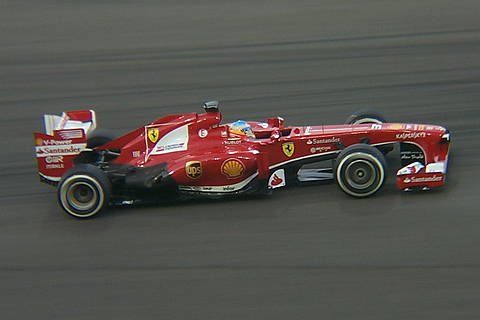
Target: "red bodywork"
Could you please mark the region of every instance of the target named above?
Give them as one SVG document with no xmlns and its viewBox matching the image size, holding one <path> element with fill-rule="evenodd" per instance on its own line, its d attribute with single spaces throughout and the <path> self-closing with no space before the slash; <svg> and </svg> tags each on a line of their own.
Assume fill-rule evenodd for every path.
<svg viewBox="0 0 480 320">
<path fill-rule="evenodd" d="M 402 167 L 397 174 L 397 185 L 399 189 L 440 187 L 444 184 L 449 152 L 449 133 L 443 126 L 396 123 L 314 126 L 285 126 L 281 117 L 268 119 L 265 123 L 248 121 L 257 138 L 231 136 L 228 129 L 229 124 L 221 124 L 221 113 L 216 108 L 199 115 L 195 113 L 166 116 L 95 149 L 97 153 L 103 150 L 120 150 L 119 155 L 109 161 L 109 165 L 124 165 L 129 167 L 144 168 L 166 165 L 168 173 L 180 191 L 210 194 L 222 194 L 235 193 L 240 191 L 255 180 L 266 181 L 269 188 L 274 188 L 285 185 L 285 168 L 299 168 L 304 164 L 335 158 L 344 148 L 353 144 L 364 143 L 379 147 L 384 145 L 401 144 Z M 74 160 L 81 151 L 87 152 L 85 134 L 79 129 L 54 130 L 53 135 L 35 133 L 39 170 L 44 182 L 57 183 L 65 171 L 72 166 Z"/>
</svg>

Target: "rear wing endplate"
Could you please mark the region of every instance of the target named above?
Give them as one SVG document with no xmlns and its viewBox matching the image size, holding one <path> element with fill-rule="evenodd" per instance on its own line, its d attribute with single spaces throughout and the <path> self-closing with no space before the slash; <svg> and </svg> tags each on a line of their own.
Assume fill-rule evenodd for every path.
<svg viewBox="0 0 480 320">
<path fill-rule="evenodd" d="M 82 111 L 75 111 L 63 112 L 60 116 L 54 115 L 44 115 L 44 119 L 45 133 L 38 132 L 34 133 L 35 143 L 35 150 L 37 159 L 39 175 L 41 181 L 53 185 L 57 185 L 66 170 L 72 167 L 74 158 L 80 153 L 87 149 L 87 135 L 94 131 L 96 127 L 96 118 L 95 111 L 91 110 L 86 110 Z"/>
</svg>

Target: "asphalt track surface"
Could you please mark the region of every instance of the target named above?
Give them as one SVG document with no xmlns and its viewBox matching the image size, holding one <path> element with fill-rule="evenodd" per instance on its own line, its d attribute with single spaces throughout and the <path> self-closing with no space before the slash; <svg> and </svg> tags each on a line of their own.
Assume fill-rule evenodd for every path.
<svg viewBox="0 0 480 320">
<path fill-rule="evenodd" d="M 412 1 L 202 1 L 100 2 L 58 1 L 28 2 L 0 2 L 0 134 L 0 310 L 2 319 L 473 319 L 480 317 L 479 121 L 480 81 L 480 1 Z M 97 110 L 99 125 L 125 133 L 168 113 L 201 112 L 204 100 L 219 99 L 225 122 L 238 119 L 261 120 L 280 114 L 290 125 L 342 123 L 352 111 L 367 107 L 382 110 L 395 121 L 446 125 L 452 132 L 451 163 L 445 189 L 411 195 L 396 191 L 393 174 L 386 185 L 376 196 L 358 201 L 343 194 L 334 183 L 280 190 L 268 198 L 227 201 L 198 201 L 160 206 L 114 208 L 91 220 L 77 220 L 63 213 L 57 204 L 54 188 L 38 183 L 32 133 L 43 129 L 42 114 L 90 108 Z M 395 160 L 389 160 L 394 174 Z"/>
</svg>

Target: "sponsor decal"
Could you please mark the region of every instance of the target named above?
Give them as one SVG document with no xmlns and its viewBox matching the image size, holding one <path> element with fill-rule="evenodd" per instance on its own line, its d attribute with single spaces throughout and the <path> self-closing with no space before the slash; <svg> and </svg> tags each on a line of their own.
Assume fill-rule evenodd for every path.
<svg viewBox="0 0 480 320">
<path fill-rule="evenodd" d="M 391 129 L 399 130 L 397 129 L 402 129 L 405 127 L 401 124 L 391 124 L 387 127 L 390 129 Z"/>
<path fill-rule="evenodd" d="M 426 166 L 419 162 L 415 162 L 411 164 L 410 164 L 399 170 L 398 169 L 397 175 L 403 175 L 417 173 Z"/>
<path fill-rule="evenodd" d="M 57 140 L 52 139 L 48 140 L 41 140 L 45 146 L 63 145 L 70 145 L 72 142 L 72 140 Z"/>
<path fill-rule="evenodd" d="M 136 158 L 139 157 L 140 157 L 141 153 L 140 151 L 132 151 L 132 157 Z"/>
<path fill-rule="evenodd" d="M 273 189 L 285 186 L 286 185 L 285 174 L 284 169 L 281 169 L 277 170 L 270 176 L 269 180 L 268 185 Z"/>
<path fill-rule="evenodd" d="M 60 145 L 54 145 L 38 146 L 36 147 L 36 151 L 37 157 L 46 157 L 54 155 L 61 156 L 71 155 L 75 155 L 79 153 L 83 150 L 85 149 L 86 144 L 84 143 L 82 144 L 78 144 L 64 145 L 66 146 Z"/>
<path fill-rule="evenodd" d="M 201 162 L 197 161 L 190 161 L 186 163 L 186 175 L 190 178 L 195 179 L 199 178 L 202 174 L 202 166 Z"/>
<path fill-rule="evenodd" d="M 64 167 L 63 160 L 63 156 L 48 156 L 44 158 L 45 164 L 46 162 L 45 169 L 63 169 Z"/>
<path fill-rule="evenodd" d="M 187 150 L 188 138 L 189 138 L 188 133 L 188 126 L 186 125 L 175 129 L 169 132 L 163 136 L 159 139 L 157 134 L 158 141 L 154 147 L 150 155 L 162 154 L 167 153 Z M 149 132 L 158 128 L 152 128 L 147 130 Z M 150 142 L 152 137 L 148 134 Z"/>
<path fill-rule="evenodd" d="M 236 139 L 234 140 L 229 140 L 223 141 L 223 144 L 226 145 L 236 145 L 241 144 L 242 140 L 240 139 Z"/>
<path fill-rule="evenodd" d="M 382 125 L 380 124 L 372 124 L 371 127 L 371 129 L 376 130 L 380 130 L 382 129 Z"/>
<path fill-rule="evenodd" d="M 62 164 L 48 164 L 50 165 L 46 165 L 45 168 L 48 169 L 63 169 L 64 167 L 64 165 Z"/>
<path fill-rule="evenodd" d="M 177 151 L 181 150 L 185 150 L 184 143 L 174 143 L 176 144 L 164 145 L 160 145 L 155 148 L 155 153 L 165 153 Z"/>
<path fill-rule="evenodd" d="M 443 176 L 439 176 L 435 175 L 434 176 L 428 177 L 407 177 L 402 181 L 405 183 L 415 183 L 432 182 L 436 182 L 443 181 Z"/>
<path fill-rule="evenodd" d="M 54 163 L 63 163 L 63 156 L 48 156 L 45 158 L 45 162 L 49 164 Z"/>
<path fill-rule="evenodd" d="M 412 140 L 420 138 L 424 138 L 426 137 L 426 133 L 424 132 L 413 132 L 411 133 L 406 133 L 396 134 L 396 139 L 406 140 L 407 139 L 412 139 Z"/>
<path fill-rule="evenodd" d="M 273 186 L 277 186 L 281 184 L 283 182 L 283 178 L 282 180 L 277 174 L 274 174 L 272 177 L 271 185 Z"/>
<path fill-rule="evenodd" d="M 152 143 L 156 143 L 158 141 L 159 135 L 159 129 L 157 128 L 151 128 L 147 130 L 147 135 L 149 139 Z"/>
<path fill-rule="evenodd" d="M 221 172 L 229 179 L 234 179 L 238 178 L 242 176 L 245 170 L 245 166 L 244 165 L 240 160 L 236 159 L 228 159 L 222 164 L 221 168 Z"/>
<path fill-rule="evenodd" d="M 331 149 L 331 146 L 323 146 L 319 147 L 311 147 L 310 149 L 311 153 L 320 153 L 328 151 Z"/>
<path fill-rule="evenodd" d="M 331 138 L 319 139 L 315 139 L 315 138 L 307 140 L 307 145 L 311 145 L 322 144 L 336 143 L 340 142 L 340 138 L 333 137 Z"/>
<path fill-rule="evenodd" d="M 61 164 L 48 164 L 44 167 L 47 169 L 63 169 L 64 167 L 63 163 Z"/>
<path fill-rule="evenodd" d="M 65 130 L 67 131 L 63 131 L 59 132 L 59 135 L 64 139 L 75 139 L 82 138 L 83 136 L 83 130 Z"/>
<path fill-rule="evenodd" d="M 214 187 L 206 186 L 180 186 L 179 188 L 182 190 L 188 191 L 203 192 L 208 192 L 212 191 Z M 217 186 L 216 188 L 218 188 Z"/>
<path fill-rule="evenodd" d="M 445 162 L 443 161 L 442 161 L 435 163 L 431 163 L 427 165 L 426 170 L 427 173 L 445 173 L 445 167 L 446 169 Z"/>
<path fill-rule="evenodd" d="M 401 160 L 423 160 L 424 158 L 423 152 L 417 151 L 402 151 L 401 154 Z"/>
<path fill-rule="evenodd" d="M 207 137 L 208 133 L 209 132 L 205 129 L 201 129 L 198 131 L 198 135 L 200 138 L 204 138 Z"/>
<path fill-rule="evenodd" d="M 289 157 L 291 157 L 294 153 L 295 148 L 294 147 L 294 143 L 292 142 L 287 142 L 282 144 L 282 149 L 285 155 Z"/>
<path fill-rule="evenodd" d="M 233 192 L 239 190 L 240 190 L 250 183 L 257 175 L 258 174 L 254 174 L 249 177 L 238 182 L 233 184 L 220 186 L 190 186 L 180 185 L 178 186 L 180 190 L 189 191 L 202 192 L 209 193 L 213 192 L 220 193 L 226 193 Z"/>
<path fill-rule="evenodd" d="M 70 118 L 66 113 L 62 113 L 62 116 L 60 121 L 57 126 L 57 128 L 63 129 L 67 123 Z"/>
</svg>

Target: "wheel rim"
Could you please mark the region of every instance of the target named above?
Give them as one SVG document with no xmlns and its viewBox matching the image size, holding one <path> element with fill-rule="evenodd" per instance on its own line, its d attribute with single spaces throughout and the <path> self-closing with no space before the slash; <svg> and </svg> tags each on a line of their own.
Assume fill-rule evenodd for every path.
<svg viewBox="0 0 480 320">
<path fill-rule="evenodd" d="M 345 172 L 346 182 L 350 185 L 356 189 L 366 189 L 370 187 L 375 182 L 376 172 L 375 168 L 371 162 L 364 160 L 357 160 L 350 163 L 346 168 Z"/>
<path fill-rule="evenodd" d="M 65 180 L 61 185 L 59 191 L 59 199 L 62 206 L 68 213 L 74 216 L 83 218 L 92 216 L 98 212 L 102 207 L 105 200 L 105 196 L 101 185 L 94 178 L 87 175 L 74 175 Z"/>
<path fill-rule="evenodd" d="M 366 197 L 377 191 L 382 185 L 385 178 L 385 174 L 383 166 L 380 161 L 370 154 L 361 152 L 356 152 L 349 155 L 342 159 L 338 165 L 336 175 L 336 179 L 338 184 L 343 191 L 352 196 L 359 197 Z"/>
<path fill-rule="evenodd" d="M 77 210 L 82 211 L 87 211 L 93 208 L 98 202 L 98 191 L 89 184 L 80 180 L 79 182 L 72 183 L 68 189 L 67 194 L 67 200 L 72 207 Z"/>
<path fill-rule="evenodd" d="M 383 122 L 378 119 L 374 118 L 364 118 L 357 120 L 352 124 L 371 124 L 369 123 L 376 124 L 382 124 Z"/>
</svg>

